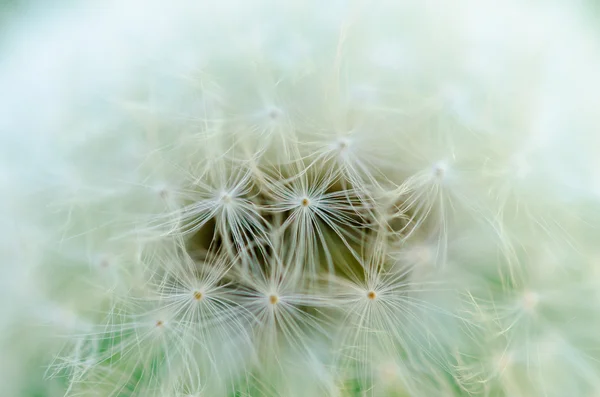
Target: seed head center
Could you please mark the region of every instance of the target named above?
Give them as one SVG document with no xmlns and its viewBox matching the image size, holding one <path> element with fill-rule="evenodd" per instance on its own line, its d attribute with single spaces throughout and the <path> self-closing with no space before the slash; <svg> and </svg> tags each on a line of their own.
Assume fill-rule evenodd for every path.
<svg viewBox="0 0 600 397">
<path fill-rule="evenodd" d="M 526 291 L 523 297 L 523 305 L 525 309 L 529 311 L 533 311 L 537 305 L 539 301 L 539 297 L 537 293 L 530 291 Z"/>
<path fill-rule="evenodd" d="M 231 194 L 227 193 L 228 192 L 223 192 L 220 197 L 221 202 L 225 204 L 227 204 L 231 203 L 233 199 Z"/>
<path fill-rule="evenodd" d="M 447 166 L 444 162 L 440 162 L 440 163 L 435 164 L 432 171 L 434 177 L 438 179 L 440 179 L 444 178 L 447 172 L 448 171 Z"/>
<path fill-rule="evenodd" d="M 367 298 L 370 300 L 375 300 L 377 296 L 376 292 L 371 290 L 367 294 Z"/>
<path fill-rule="evenodd" d="M 338 149 L 340 152 L 344 152 L 350 145 L 350 141 L 347 139 L 346 139 L 343 138 L 338 141 Z"/>
<path fill-rule="evenodd" d="M 281 112 L 279 109 L 273 108 L 268 111 L 268 117 L 272 120 L 276 120 L 281 116 Z"/>
<path fill-rule="evenodd" d="M 200 301 L 203 297 L 203 296 L 202 292 L 198 291 L 195 291 L 193 295 L 193 298 L 198 301 Z"/>
<path fill-rule="evenodd" d="M 269 296 L 269 303 L 273 305 L 277 304 L 279 300 L 278 296 L 273 294 Z"/>
<path fill-rule="evenodd" d="M 307 207 L 310 205 L 310 201 L 309 198 L 306 197 L 301 200 L 301 204 L 303 207 Z"/>
</svg>

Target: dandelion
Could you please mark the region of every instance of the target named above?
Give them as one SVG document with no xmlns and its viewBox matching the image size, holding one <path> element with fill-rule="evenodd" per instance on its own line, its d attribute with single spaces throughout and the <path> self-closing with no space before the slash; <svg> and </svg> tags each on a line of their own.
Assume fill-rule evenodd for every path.
<svg viewBox="0 0 600 397">
<path fill-rule="evenodd" d="M 598 239 L 598 108 L 600 54 L 594 8 L 590 2 L 454 1 L 366 1 L 178 0 L 167 7 L 154 0 L 109 0 L 49 8 L 37 2 L 0 8 L 4 29 L 0 34 L 0 110 L 0 319 L 0 380 L 2 395 L 63 397 L 448 396 L 596 396 L 600 390 Z"/>
</svg>

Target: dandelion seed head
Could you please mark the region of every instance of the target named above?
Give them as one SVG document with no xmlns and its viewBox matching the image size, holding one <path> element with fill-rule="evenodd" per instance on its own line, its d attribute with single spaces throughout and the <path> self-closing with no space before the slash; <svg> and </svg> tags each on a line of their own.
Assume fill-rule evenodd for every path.
<svg viewBox="0 0 600 397">
<path fill-rule="evenodd" d="M 471 395 L 586 395 L 600 386 L 600 355 L 596 350 L 600 321 L 598 251 L 598 106 L 600 51 L 590 6 L 515 1 L 360 1 L 182 0 L 167 8 L 158 0 L 103 0 L 100 13 L 93 2 L 46 12 L 40 4 L 24 8 L 0 40 L 6 61 L 1 61 L 0 176 L 0 264 L 0 346 L 0 384 L 9 386 L 7 395 L 134 397 L 187 395 L 230 396 Z M 587 7 L 581 16 L 570 8 Z"/>
</svg>

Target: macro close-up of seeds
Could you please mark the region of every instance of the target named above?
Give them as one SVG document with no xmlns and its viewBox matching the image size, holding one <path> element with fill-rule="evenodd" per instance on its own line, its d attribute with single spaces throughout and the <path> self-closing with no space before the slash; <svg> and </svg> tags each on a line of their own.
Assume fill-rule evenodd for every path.
<svg viewBox="0 0 600 397">
<path fill-rule="evenodd" d="M 594 0 L 173 0 L 12 0 L 0 5 L 0 397 L 600 397 L 600 8 Z"/>
</svg>

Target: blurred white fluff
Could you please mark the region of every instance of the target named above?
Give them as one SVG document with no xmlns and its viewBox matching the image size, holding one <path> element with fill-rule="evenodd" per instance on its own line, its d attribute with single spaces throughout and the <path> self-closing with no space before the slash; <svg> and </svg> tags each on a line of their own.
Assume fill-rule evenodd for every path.
<svg viewBox="0 0 600 397">
<path fill-rule="evenodd" d="M 3 396 L 451 396 L 600 396 L 600 249 L 599 242 L 600 156 L 600 42 L 590 3 L 551 1 L 285 1 L 257 0 L 171 1 L 113 0 L 51 6 L 34 3 L 16 15 L 0 37 L 0 216 L 0 314 L 0 382 Z"/>
</svg>

